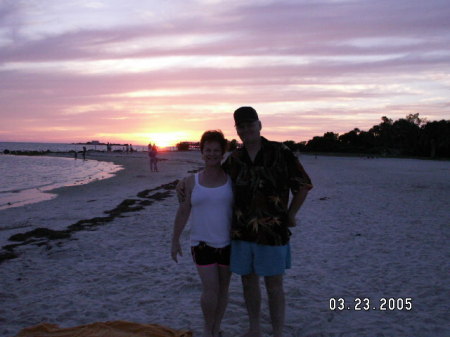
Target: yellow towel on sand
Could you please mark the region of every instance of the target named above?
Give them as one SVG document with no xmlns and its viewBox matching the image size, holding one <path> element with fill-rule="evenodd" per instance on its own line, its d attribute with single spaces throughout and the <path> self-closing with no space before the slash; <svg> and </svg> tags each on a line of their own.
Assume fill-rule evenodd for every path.
<svg viewBox="0 0 450 337">
<path fill-rule="evenodd" d="M 141 324 L 124 321 L 113 321 L 111 322 L 100 322 L 69 328 L 59 328 L 58 325 L 45 323 L 41 324 L 21 330 L 16 337 L 192 337 L 192 331 L 177 330 L 154 324 Z"/>
</svg>

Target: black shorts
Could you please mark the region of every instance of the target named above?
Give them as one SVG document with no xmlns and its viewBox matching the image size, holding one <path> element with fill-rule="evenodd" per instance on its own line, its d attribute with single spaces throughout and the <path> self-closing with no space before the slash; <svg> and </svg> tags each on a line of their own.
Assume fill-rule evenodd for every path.
<svg viewBox="0 0 450 337">
<path fill-rule="evenodd" d="M 230 245 L 222 248 L 216 248 L 209 246 L 204 242 L 200 242 L 197 246 L 192 246 L 191 251 L 193 259 L 196 265 L 201 266 L 205 266 L 217 264 L 217 265 L 228 266 L 230 265 L 230 251 L 231 253 Z"/>
</svg>

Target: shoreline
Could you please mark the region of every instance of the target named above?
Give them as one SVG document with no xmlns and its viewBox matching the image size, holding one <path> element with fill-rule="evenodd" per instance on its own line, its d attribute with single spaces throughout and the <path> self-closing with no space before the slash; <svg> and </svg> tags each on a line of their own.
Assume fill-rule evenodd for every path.
<svg viewBox="0 0 450 337">
<path fill-rule="evenodd" d="M 117 172 L 124 168 L 120 165 L 114 164 L 112 161 L 98 160 L 93 159 L 89 160 L 75 160 L 66 153 L 55 153 L 53 154 L 45 154 L 37 156 L 23 155 L 9 155 L 5 156 L 6 167 L 11 169 L 16 176 L 22 176 L 22 180 L 32 179 L 30 185 L 10 186 L 8 191 L 2 191 L 1 198 L 0 210 L 18 207 L 56 198 L 57 194 L 50 192 L 62 187 L 82 185 L 112 177 Z M 47 177 L 46 180 L 36 181 L 29 173 L 39 168 L 40 164 L 46 167 L 53 167 L 53 171 L 38 172 L 37 176 Z M 64 170 L 65 174 L 62 174 L 58 169 Z M 7 176 L 12 174 L 6 171 Z M 54 174 L 56 177 L 49 177 Z M 14 167 L 9 163 L 14 163 Z M 15 165 L 19 165 L 18 169 Z"/>
<path fill-rule="evenodd" d="M 95 179 L 85 184 L 65 186 L 45 191 L 45 193 L 55 195 L 55 197 L 37 202 L 0 210 L 0 215 L 8 225 L 0 224 L 0 263 L 17 257 L 16 248 L 31 244 L 48 244 L 51 240 L 66 239 L 70 238 L 72 233 L 82 230 L 87 230 L 110 222 L 128 212 L 139 211 L 152 204 L 151 199 L 161 200 L 169 195 L 168 191 L 173 190 L 178 179 L 187 175 L 190 166 L 196 165 L 196 161 L 185 155 L 186 159 L 171 158 L 170 151 L 164 155 L 159 155 L 159 166 L 164 169 L 159 172 L 149 172 L 147 153 L 124 153 L 90 152 L 87 159 L 110 162 L 123 168 L 104 179 Z M 41 208 L 57 208 L 62 212 L 55 223 L 51 226 L 35 225 L 36 219 L 35 214 L 39 214 Z M 66 225 L 65 214 L 70 212 L 70 208 L 64 205 L 72 203 L 75 197 L 77 203 L 86 203 L 87 212 L 82 212 L 78 218 L 72 217 L 72 223 Z M 174 164 L 185 161 L 181 170 L 176 170 L 180 175 L 177 179 L 172 169 L 165 173 L 163 163 L 170 162 Z M 149 188 L 142 184 L 145 180 L 156 176 L 160 182 L 167 177 L 167 182 L 158 185 L 152 181 L 147 181 Z M 71 158 L 71 153 L 60 152 L 45 154 L 45 156 Z M 111 195 L 105 197 L 100 194 L 111 189 Z M 148 195 L 151 192 L 160 190 L 166 191 Z M 23 232 L 23 228 L 29 228 L 28 231 Z M 99 210 L 98 202 L 102 203 Z M 183 173 L 183 168 L 187 170 Z M 88 210 L 92 208 L 92 213 Z"/>
</svg>

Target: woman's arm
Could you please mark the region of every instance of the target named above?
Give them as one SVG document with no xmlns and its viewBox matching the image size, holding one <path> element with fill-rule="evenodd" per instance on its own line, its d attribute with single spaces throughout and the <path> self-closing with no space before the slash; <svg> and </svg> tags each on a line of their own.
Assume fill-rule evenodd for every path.
<svg viewBox="0 0 450 337">
<path fill-rule="evenodd" d="M 182 251 L 180 243 L 180 237 L 188 221 L 191 209 L 191 195 L 193 187 L 193 177 L 188 177 L 185 184 L 186 188 L 186 198 L 183 200 L 179 200 L 179 205 L 175 219 L 174 223 L 171 248 L 171 253 L 172 259 L 176 262 L 178 262 L 177 257 L 178 255 L 182 256 Z"/>
</svg>

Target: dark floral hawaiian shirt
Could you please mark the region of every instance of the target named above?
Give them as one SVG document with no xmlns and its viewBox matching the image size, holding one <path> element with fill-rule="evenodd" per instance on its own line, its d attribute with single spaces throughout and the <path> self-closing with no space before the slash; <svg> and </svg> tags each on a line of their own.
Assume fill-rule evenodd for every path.
<svg viewBox="0 0 450 337">
<path fill-rule="evenodd" d="M 234 240 L 242 240 L 267 245 L 284 245 L 288 243 L 291 233 L 288 227 L 288 214 L 289 192 L 295 194 L 302 188 L 312 189 L 311 181 L 300 162 L 287 146 L 281 143 L 269 141 L 262 136 L 262 146 L 253 163 L 245 148 L 235 150 L 224 162 L 223 167 L 233 180 L 235 203 L 231 237 Z"/>
</svg>

